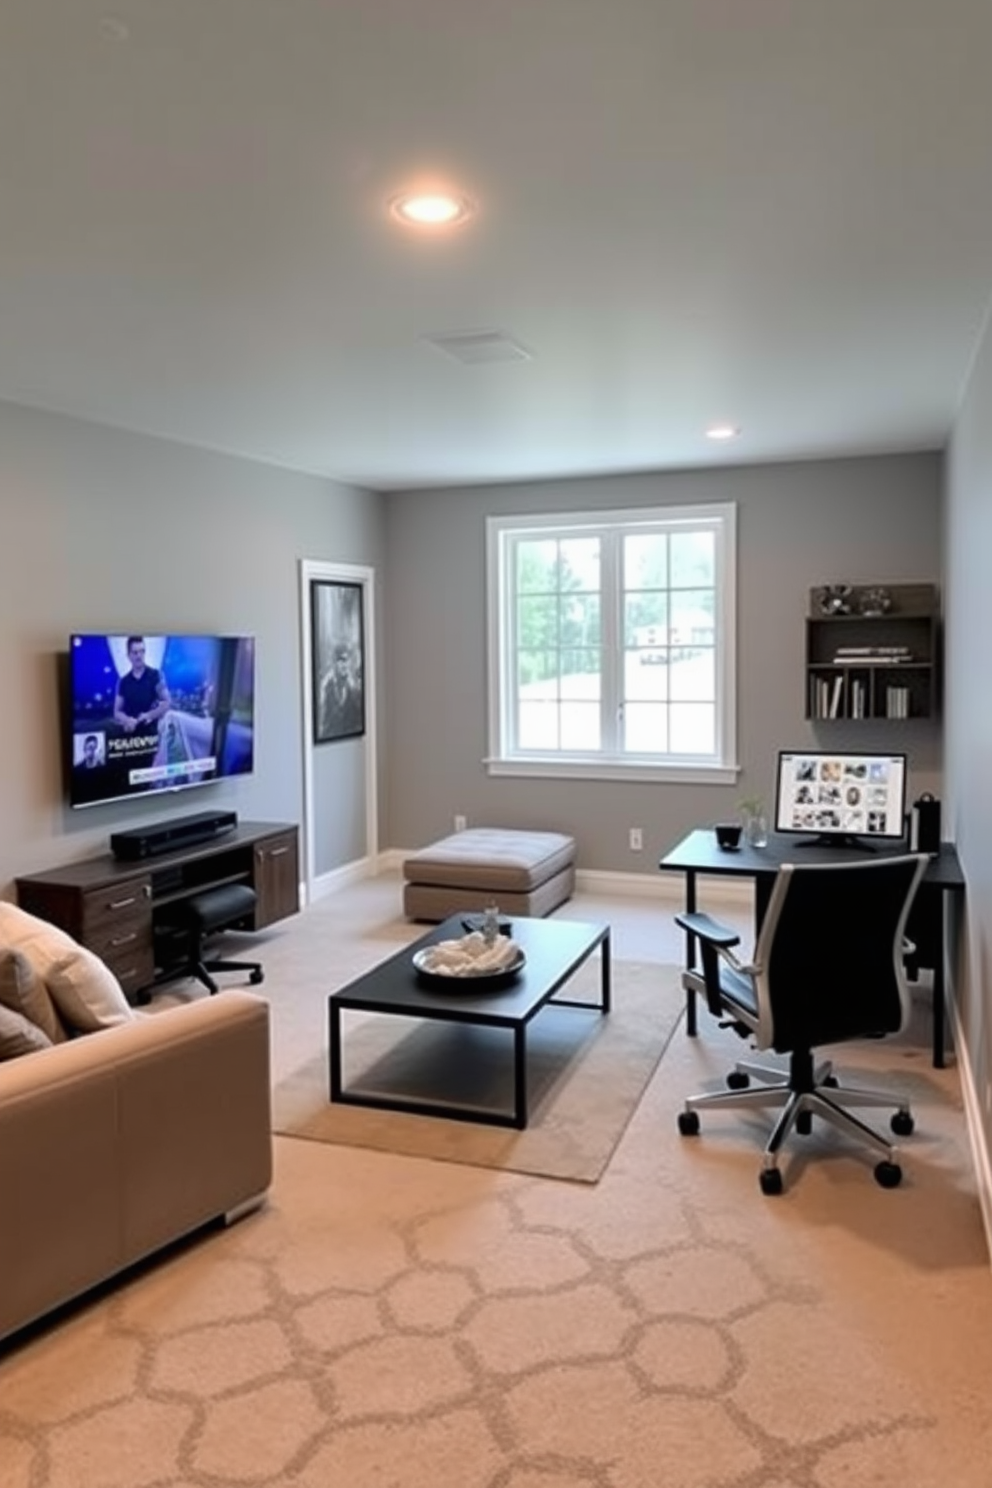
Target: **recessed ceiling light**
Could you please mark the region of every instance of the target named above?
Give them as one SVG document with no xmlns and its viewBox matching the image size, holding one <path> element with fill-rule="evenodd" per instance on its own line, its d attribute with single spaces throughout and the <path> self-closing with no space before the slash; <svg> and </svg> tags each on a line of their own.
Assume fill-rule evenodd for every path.
<svg viewBox="0 0 992 1488">
<path fill-rule="evenodd" d="M 734 439 L 740 435 L 740 427 L 725 423 L 710 426 L 706 431 L 706 438 L 715 441 L 725 441 Z"/>
<path fill-rule="evenodd" d="M 421 227 L 445 227 L 457 225 L 466 221 L 473 215 L 474 208 L 468 198 L 458 194 L 442 192 L 425 192 L 421 193 L 403 193 L 393 198 L 390 203 L 390 212 L 398 220 L 406 224 Z"/>
</svg>

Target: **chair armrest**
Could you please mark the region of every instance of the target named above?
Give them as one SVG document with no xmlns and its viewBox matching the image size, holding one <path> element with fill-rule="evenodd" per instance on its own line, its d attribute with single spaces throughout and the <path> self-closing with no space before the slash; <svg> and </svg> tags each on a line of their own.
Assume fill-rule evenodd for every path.
<svg viewBox="0 0 992 1488">
<path fill-rule="evenodd" d="M 717 947 L 729 948 L 740 943 L 740 936 L 731 929 L 723 925 L 704 912 L 693 912 L 675 916 L 676 923 L 688 932 Z"/>
</svg>

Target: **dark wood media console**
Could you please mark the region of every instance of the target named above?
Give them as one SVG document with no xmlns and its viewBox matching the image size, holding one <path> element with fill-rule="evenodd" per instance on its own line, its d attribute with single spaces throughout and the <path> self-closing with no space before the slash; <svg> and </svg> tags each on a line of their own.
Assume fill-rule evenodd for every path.
<svg viewBox="0 0 992 1488">
<path fill-rule="evenodd" d="M 254 913 L 244 928 L 257 930 L 299 911 L 299 864 L 298 827 L 291 824 L 245 822 L 223 836 L 135 862 L 123 862 L 109 854 L 15 879 L 18 902 L 23 909 L 61 927 L 107 963 L 130 1000 L 155 983 L 157 970 L 155 928 L 157 911 L 205 889 L 231 883 L 246 883 L 254 889 L 257 899 Z"/>
</svg>

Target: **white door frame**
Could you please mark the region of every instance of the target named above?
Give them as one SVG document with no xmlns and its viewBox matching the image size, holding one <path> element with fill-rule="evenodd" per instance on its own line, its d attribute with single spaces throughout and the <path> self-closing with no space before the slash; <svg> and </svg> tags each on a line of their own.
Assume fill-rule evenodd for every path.
<svg viewBox="0 0 992 1488">
<path fill-rule="evenodd" d="M 302 720 L 303 759 L 304 880 L 305 901 L 309 903 L 315 898 L 315 852 L 312 707 L 313 703 L 310 587 L 312 579 L 361 585 L 365 651 L 364 662 L 365 733 L 363 737 L 366 788 L 365 811 L 365 854 L 359 863 L 345 865 L 337 874 L 344 880 L 364 876 L 373 871 L 378 854 L 377 781 L 375 598 L 375 573 L 372 567 L 305 559 L 300 561 L 300 606 L 303 714 Z"/>
</svg>

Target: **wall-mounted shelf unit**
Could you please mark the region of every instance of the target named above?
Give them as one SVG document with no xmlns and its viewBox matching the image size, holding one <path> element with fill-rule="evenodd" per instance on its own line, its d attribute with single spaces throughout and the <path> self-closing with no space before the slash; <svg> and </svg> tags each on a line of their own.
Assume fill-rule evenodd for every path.
<svg viewBox="0 0 992 1488">
<path fill-rule="evenodd" d="M 806 717 L 813 720 L 914 719 L 935 717 L 939 710 L 939 618 L 936 586 L 928 584 L 896 584 L 885 586 L 850 587 L 836 603 L 840 609 L 824 614 L 824 587 L 810 592 L 810 612 L 806 622 Z"/>
</svg>

